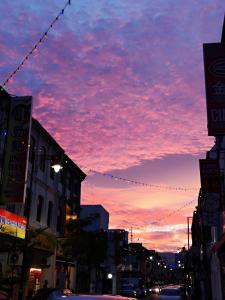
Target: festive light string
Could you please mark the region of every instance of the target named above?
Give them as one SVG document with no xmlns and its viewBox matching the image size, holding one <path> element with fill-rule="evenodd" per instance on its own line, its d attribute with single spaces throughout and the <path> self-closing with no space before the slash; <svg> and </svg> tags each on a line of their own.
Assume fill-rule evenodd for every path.
<svg viewBox="0 0 225 300">
<path fill-rule="evenodd" d="M 58 20 L 60 16 L 64 14 L 64 12 L 67 7 L 67 6 L 71 4 L 71 0 L 68 0 L 64 7 L 62 8 L 60 12 L 52 22 L 44 33 L 38 41 L 33 47 L 31 50 L 24 58 L 14 71 L 8 76 L 4 82 L 3 81 L 2 87 L 6 86 L 6 85 L 10 80 L 13 77 L 19 72 L 24 65 L 25 63 L 30 57 L 33 53 L 37 51 L 38 46 L 46 39 L 49 32 L 53 27 L 54 25 Z"/>
<path fill-rule="evenodd" d="M 174 215 L 178 213 L 181 210 L 186 207 L 190 205 L 197 200 L 195 199 L 190 201 L 189 201 L 184 204 L 184 205 L 180 207 L 168 214 L 161 218 L 157 219 L 149 224 L 152 224 L 153 225 L 161 222 L 168 218 L 169 218 Z"/>
<path fill-rule="evenodd" d="M 168 186 L 152 184 L 145 183 L 138 181 L 132 180 L 125 178 L 119 177 L 108 173 L 104 173 L 91 169 L 89 169 L 88 172 L 99 175 L 107 177 L 115 180 L 119 180 L 127 183 L 141 186 L 145 187 L 161 189 L 162 190 L 171 190 L 188 192 L 189 191 L 196 191 L 200 189 L 193 187 L 180 187 Z"/>
<path fill-rule="evenodd" d="M 192 200 L 187 202 L 186 202 L 180 207 L 179 207 L 168 214 L 167 214 L 161 218 L 156 219 L 153 221 L 149 223 L 152 225 L 156 225 L 156 224 L 161 222 L 168 218 L 173 217 L 171 216 L 175 215 L 183 209 L 188 206 L 189 206 L 197 200 L 195 199 Z M 88 199 L 87 198 L 83 198 L 83 200 L 88 201 Z M 141 226 L 140 228 L 142 228 Z"/>
</svg>

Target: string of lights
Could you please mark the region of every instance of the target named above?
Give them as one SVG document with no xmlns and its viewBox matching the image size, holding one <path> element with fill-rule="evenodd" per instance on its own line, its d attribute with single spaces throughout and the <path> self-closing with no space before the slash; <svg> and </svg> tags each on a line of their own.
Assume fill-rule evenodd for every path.
<svg viewBox="0 0 225 300">
<path fill-rule="evenodd" d="M 2 87 L 6 86 L 11 79 L 19 72 L 24 65 L 25 63 L 30 57 L 32 55 L 36 52 L 38 48 L 47 37 L 49 32 L 53 27 L 54 25 L 58 20 L 64 13 L 64 12 L 67 7 L 67 6 L 71 4 L 71 0 L 68 0 L 65 5 L 49 26 L 44 32 L 40 38 L 34 45 L 30 51 L 23 59 L 21 62 L 14 70 L 6 79 L 3 83 L 2 86 Z"/>
<path fill-rule="evenodd" d="M 151 225 L 155 225 L 162 222 L 163 221 L 175 215 L 180 212 L 184 208 L 189 206 L 195 202 L 196 202 L 196 199 L 193 199 L 193 200 L 185 202 L 183 205 L 175 209 L 169 213 L 160 218 L 156 219 L 155 220 L 150 222 Z M 88 202 L 88 198 L 84 198 L 82 199 Z"/>
<path fill-rule="evenodd" d="M 200 190 L 196 187 L 179 187 L 164 185 L 150 184 L 139 181 L 129 179 L 121 177 L 116 176 L 108 173 L 105 173 L 91 169 L 89 169 L 88 172 L 99 175 L 107 177 L 115 180 L 119 180 L 124 182 L 128 184 L 132 184 L 150 188 L 156 188 L 162 190 L 171 190 L 187 192 L 190 191 L 195 191 Z"/>
<path fill-rule="evenodd" d="M 186 207 L 190 205 L 196 201 L 196 199 L 194 199 L 185 203 L 180 207 L 174 210 L 173 211 L 166 215 L 161 218 L 155 220 L 150 223 L 151 224 L 153 225 L 161 222 L 168 218 L 169 218 L 174 215 L 178 213 L 180 211 Z"/>
</svg>

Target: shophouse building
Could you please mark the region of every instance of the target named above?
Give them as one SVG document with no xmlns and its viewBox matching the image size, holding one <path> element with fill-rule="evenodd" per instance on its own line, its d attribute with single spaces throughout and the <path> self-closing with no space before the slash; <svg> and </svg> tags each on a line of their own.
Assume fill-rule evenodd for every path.
<svg viewBox="0 0 225 300">
<path fill-rule="evenodd" d="M 47 280 L 49 286 L 63 288 L 63 287 L 74 288 L 75 282 L 75 265 L 72 257 L 65 257 L 63 251 L 56 245 L 60 244 L 60 239 L 65 237 L 65 226 L 67 218 L 78 217 L 80 209 L 81 184 L 86 176 L 80 168 L 66 155 L 64 151 L 54 139 L 37 120 L 33 119 L 32 124 L 29 161 L 27 198 L 26 196 L 24 214 L 29 222 L 29 230 L 33 230 L 35 236 L 33 240 L 31 238 L 32 247 L 29 251 L 27 263 L 29 274 L 28 286 L 33 288 L 34 283 L 31 269 L 35 269 L 36 274 L 39 268 L 40 281 L 37 281 L 37 274 L 35 277 L 35 289 L 40 287 Z M 61 164 L 61 170 L 56 174 L 51 166 L 55 163 Z"/>
<path fill-rule="evenodd" d="M 8 289 L 15 291 L 14 299 L 23 297 L 25 300 L 26 295 L 33 293 L 45 284 L 49 287 L 71 288 L 75 288 L 75 264 L 74 257 L 67 257 L 60 246 L 60 242 L 65 236 L 66 231 L 65 224 L 68 219 L 78 217 L 80 209 L 81 185 L 86 176 L 84 172 L 68 157 L 64 151 L 51 135 L 47 131 L 36 119 L 32 118 L 30 136 L 27 179 L 23 184 L 26 188 L 25 193 L 25 199 L 24 203 L 2 203 L 0 211 L 0 219 L 1 223 L 0 232 L 0 239 L 2 246 L 0 252 L 0 281 L 6 289 L 9 284 Z M 14 220 L 17 236 L 12 236 L 5 231 L 2 224 L 7 217 L 10 220 Z M 53 171 L 52 164 L 60 164 L 61 168 L 57 174 Z M 1 174 L 3 179 L 5 174 L 3 169 L 4 161 L 1 162 Z M 1 138 L 1 145 L 5 143 L 5 134 Z M 22 238 L 18 236 L 20 226 Z M 4 153 L 4 147 L 2 147 L 2 153 Z M 22 225 L 23 221 L 25 225 L 22 229 Z M 0 158 L 4 158 L 3 154 Z"/>
</svg>

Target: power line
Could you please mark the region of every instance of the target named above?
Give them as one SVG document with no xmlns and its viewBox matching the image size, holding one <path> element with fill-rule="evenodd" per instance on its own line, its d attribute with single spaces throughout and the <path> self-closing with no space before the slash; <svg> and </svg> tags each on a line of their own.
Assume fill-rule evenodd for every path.
<svg viewBox="0 0 225 300">
<path fill-rule="evenodd" d="M 47 29 L 42 35 L 40 39 L 34 45 L 29 53 L 25 56 L 21 62 L 14 70 L 6 79 L 3 83 L 2 86 L 4 87 L 10 80 L 13 77 L 19 72 L 24 65 L 25 63 L 30 57 L 33 53 L 37 51 L 37 49 L 42 42 L 47 38 L 49 31 L 53 28 L 54 24 L 58 21 L 59 17 L 63 15 L 65 10 L 69 4 L 70 6 L 71 4 L 71 0 L 68 0 L 64 7 L 63 7 L 59 13 L 52 22 Z"/>
</svg>

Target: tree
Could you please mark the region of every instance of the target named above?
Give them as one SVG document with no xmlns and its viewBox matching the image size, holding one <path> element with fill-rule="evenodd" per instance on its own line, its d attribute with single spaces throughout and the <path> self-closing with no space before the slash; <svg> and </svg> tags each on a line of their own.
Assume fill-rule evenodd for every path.
<svg viewBox="0 0 225 300">
<path fill-rule="evenodd" d="M 85 281 L 86 283 L 85 288 L 82 282 L 79 292 L 89 292 L 90 281 L 91 281 L 90 275 L 93 269 L 97 275 L 101 269 L 101 264 L 105 261 L 107 253 L 107 234 L 104 230 L 92 231 L 88 231 L 84 228 L 93 221 L 98 216 L 97 215 L 82 219 L 70 220 L 66 225 L 66 238 L 62 239 L 61 246 L 66 257 L 75 258 L 77 263 L 77 268 L 79 271 L 77 275 L 78 280 L 77 284 L 79 290 L 79 274 L 81 278 L 86 277 Z"/>
</svg>

